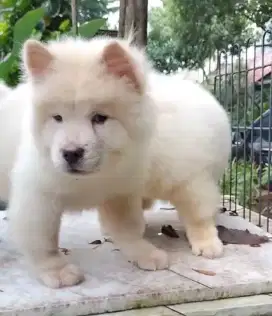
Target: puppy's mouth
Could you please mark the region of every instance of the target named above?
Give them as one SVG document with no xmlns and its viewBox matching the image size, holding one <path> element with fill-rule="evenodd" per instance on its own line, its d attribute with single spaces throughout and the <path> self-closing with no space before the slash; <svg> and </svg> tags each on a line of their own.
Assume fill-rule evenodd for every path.
<svg viewBox="0 0 272 316">
<path fill-rule="evenodd" d="M 70 165 L 66 167 L 66 172 L 71 175 L 80 175 L 84 176 L 89 175 L 94 173 L 99 172 L 100 168 L 99 169 L 100 163 L 100 161 L 99 161 L 94 165 L 93 165 L 91 169 L 89 169 L 85 170 L 77 166 L 72 166 Z"/>
<path fill-rule="evenodd" d="M 77 167 L 72 167 L 71 166 L 67 167 L 67 173 L 77 175 L 86 175 L 90 173 L 91 172 L 89 172 L 82 170 L 75 168 Z"/>
</svg>

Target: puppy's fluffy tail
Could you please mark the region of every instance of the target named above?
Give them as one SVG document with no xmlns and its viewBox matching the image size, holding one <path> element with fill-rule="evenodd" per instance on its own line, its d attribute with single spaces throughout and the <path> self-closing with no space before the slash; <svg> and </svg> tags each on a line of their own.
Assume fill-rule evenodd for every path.
<svg viewBox="0 0 272 316">
<path fill-rule="evenodd" d="M 3 100 L 12 89 L 5 84 L 4 82 L 0 81 L 0 103 L 2 99 Z"/>
</svg>

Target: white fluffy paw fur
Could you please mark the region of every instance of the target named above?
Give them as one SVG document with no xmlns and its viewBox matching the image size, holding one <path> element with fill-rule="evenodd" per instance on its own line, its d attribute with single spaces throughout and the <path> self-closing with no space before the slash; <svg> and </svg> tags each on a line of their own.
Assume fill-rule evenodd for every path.
<svg viewBox="0 0 272 316">
<path fill-rule="evenodd" d="M 213 236 L 213 237 L 207 239 L 201 240 L 197 240 L 191 241 L 192 253 L 197 256 L 203 255 L 201 256 L 212 259 L 215 258 L 222 256 L 223 252 L 223 245 L 221 241 L 217 236 Z"/>
<path fill-rule="evenodd" d="M 135 260 L 135 264 L 140 268 L 144 270 L 150 270 L 152 271 L 166 269 L 169 267 L 169 260 L 168 255 L 165 251 L 155 248 L 154 250 L 147 254 L 145 254 L 141 256 Z"/>
<path fill-rule="evenodd" d="M 54 269 L 47 270 L 40 274 L 40 278 L 43 283 L 47 286 L 51 288 L 61 288 L 63 287 L 76 285 L 83 281 L 84 279 L 84 275 L 77 266 L 76 266 L 72 264 L 66 264 L 65 266 L 56 268 Z"/>
</svg>

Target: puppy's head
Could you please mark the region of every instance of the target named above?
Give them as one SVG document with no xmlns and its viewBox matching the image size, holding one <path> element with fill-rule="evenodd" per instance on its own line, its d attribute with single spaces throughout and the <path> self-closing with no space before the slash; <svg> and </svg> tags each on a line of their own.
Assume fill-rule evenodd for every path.
<svg viewBox="0 0 272 316">
<path fill-rule="evenodd" d="M 111 154 L 120 157 L 129 150 L 143 146 L 150 137 L 154 122 L 154 114 L 152 104 L 148 98 L 146 91 L 145 73 L 148 69 L 148 65 L 143 54 L 126 41 L 100 38 L 89 41 L 85 41 L 81 39 L 66 39 L 45 44 L 30 39 L 25 43 L 23 51 L 23 64 L 27 78 L 32 86 L 32 132 L 36 145 L 52 163 L 54 167 L 64 172 L 86 174 L 95 172 L 101 169 Z"/>
</svg>

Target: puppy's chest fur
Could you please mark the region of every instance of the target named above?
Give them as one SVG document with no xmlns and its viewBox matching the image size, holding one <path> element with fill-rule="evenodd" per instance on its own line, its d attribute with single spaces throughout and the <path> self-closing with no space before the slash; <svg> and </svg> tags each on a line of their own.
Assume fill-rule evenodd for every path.
<svg viewBox="0 0 272 316">
<path fill-rule="evenodd" d="M 135 161 L 131 162 L 124 160 L 118 165 L 109 165 L 103 170 L 90 176 L 69 176 L 61 174 L 56 174 L 53 170 L 43 173 L 36 173 L 35 180 L 37 186 L 40 186 L 41 190 L 52 195 L 52 199 L 60 199 L 64 208 L 64 209 L 75 210 L 79 210 L 91 208 L 97 206 L 107 199 L 120 195 L 142 194 L 143 188 L 145 181 L 145 174 L 146 169 L 142 163 Z"/>
<path fill-rule="evenodd" d="M 89 181 L 84 181 L 78 180 L 78 185 L 74 184 L 67 187 L 67 191 L 63 190 L 58 194 L 61 198 L 65 209 L 69 209 L 78 210 L 87 209 L 96 206 L 100 204 L 106 199 L 111 198 L 117 195 L 122 195 L 135 193 L 140 191 L 142 186 L 140 181 L 134 181 L 129 177 L 125 176 L 122 178 L 114 178 L 109 176 L 109 177 L 93 179 Z"/>
</svg>

